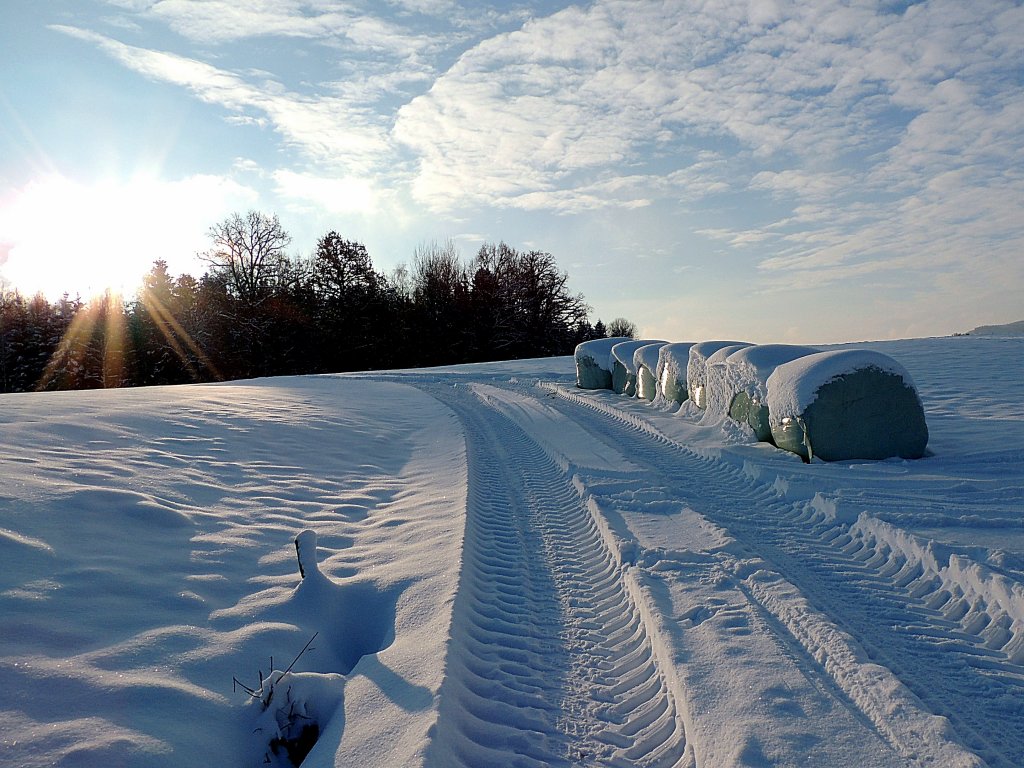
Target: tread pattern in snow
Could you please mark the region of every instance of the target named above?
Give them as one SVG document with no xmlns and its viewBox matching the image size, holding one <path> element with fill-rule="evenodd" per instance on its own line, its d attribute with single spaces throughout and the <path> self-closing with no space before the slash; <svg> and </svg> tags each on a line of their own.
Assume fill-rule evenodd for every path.
<svg viewBox="0 0 1024 768">
<path fill-rule="evenodd" d="M 851 526 L 779 498 L 771 488 L 757 483 L 734 467 L 699 455 L 671 439 L 629 411 L 561 387 L 552 388 L 561 398 L 549 401 L 599 439 L 613 445 L 649 468 L 670 493 L 722 527 L 775 567 L 837 625 L 850 634 L 872 660 L 892 671 L 933 713 L 947 717 L 960 740 L 993 768 L 1024 766 L 1024 718 L 1019 717 L 1023 685 L 1024 624 L 998 605 L 988 605 L 983 597 L 927 569 L 914 556 Z M 865 713 L 883 733 L 887 727 L 877 713 Z M 971 701 L 971 707 L 950 707 L 949 702 Z M 810 648 L 806 658 L 815 664 Z"/>
<path fill-rule="evenodd" d="M 431 764 L 457 759 L 459 765 L 558 766 L 579 765 L 673 767 L 694 766 L 674 697 L 658 668 L 648 629 L 590 515 L 568 477 L 527 434 L 507 418 L 469 394 L 469 389 L 426 385 L 425 389 L 453 409 L 462 421 L 468 438 L 469 492 L 463 561 L 438 722 L 432 735 Z"/>
</svg>

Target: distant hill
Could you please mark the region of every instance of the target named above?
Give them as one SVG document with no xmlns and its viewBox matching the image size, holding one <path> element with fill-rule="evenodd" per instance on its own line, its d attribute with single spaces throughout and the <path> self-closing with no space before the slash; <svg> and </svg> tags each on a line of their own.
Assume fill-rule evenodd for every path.
<svg viewBox="0 0 1024 768">
<path fill-rule="evenodd" d="M 1015 336 L 1020 336 L 1024 335 L 1024 320 L 1001 325 L 996 325 L 980 326 L 975 328 L 968 333 L 971 335 Z"/>
</svg>

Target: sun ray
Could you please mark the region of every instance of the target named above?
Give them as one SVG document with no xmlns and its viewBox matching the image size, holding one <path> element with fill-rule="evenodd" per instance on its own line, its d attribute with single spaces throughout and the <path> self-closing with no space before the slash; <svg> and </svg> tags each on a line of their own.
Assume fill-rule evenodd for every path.
<svg viewBox="0 0 1024 768">
<path fill-rule="evenodd" d="M 126 336 L 126 320 L 123 308 L 123 300 L 120 294 L 107 292 L 101 300 L 104 333 L 103 338 L 103 356 L 102 379 L 104 388 L 119 387 L 125 384 Z"/>
<path fill-rule="evenodd" d="M 94 306 L 90 304 L 77 309 L 57 347 L 51 356 L 35 390 L 44 391 L 60 379 L 75 378 L 77 373 L 84 367 L 85 350 L 93 335 L 96 323 L 96 314 Z M 69 388 L 58 385 L 58 388 Z"/>
<path fill-rule="evenodd" d="M 194 381 L 200 381 L 201 377 L 191 359 L 182 347 L 182 342 L 211 374 L 217 380 L 224 380 L 213 363 L 188 332 L 173 315 L 151 291 L 142 291 L 141 299 L 144 306 L 153 318 L 158 329 L 172 349 L 185 366 Z"/>
</svg>

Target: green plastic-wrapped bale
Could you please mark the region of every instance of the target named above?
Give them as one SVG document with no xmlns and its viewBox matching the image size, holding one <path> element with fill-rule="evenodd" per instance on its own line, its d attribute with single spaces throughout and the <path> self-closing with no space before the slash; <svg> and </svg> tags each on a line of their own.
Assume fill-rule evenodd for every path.
<svg viewBox="0 0 1024 768">
<path fill-rule="evenodd" d="M 689 352 L 694 342 L 678 342 L 667 344 L 660 347 L 656 374 L 661 395 L 666 401 L 671 402 L 683 403 L 688 397 L 686 374 Z"/>
<path fill-rule="evenodd" d="M 658 341 L 637 348 L 634 353 L 634 367 L 636 371 L 637 397 L 649 401 L 654 401 L 659 393 L 657 370 L 659 356 L 659 350 L 667 343 Z"/>
<path fill-rule="evenodd" d="M 928 430 L 922 404 L 910 375 L 899 363 L 886 355 L 869 350 L 847 349 L 809 355 L 779 366 L 767 381 L 769 417 L 772 435 L 777 445 L 809 460 L 816 457 L 826 461 L 892 458 L 916 459 L 924 456 L 928 440 Z"/>
<path fill-rule="evenodd" d="M 706 411 L 706 415 L 712 418 L 727 416 L 730 402 L 734 393 L 734 389 L 728 377 L 729 369 L 727 364 L 732 355 L 750 346 L 744 343 L 731 345 L 721 348 L 707 358 L 704 369 L 705 373 L 704 385 L 700 390 L 701 401 L 696 403 Z"/>
<path fill-rule="evenodd" d="M 574 355 L 575 359 L 577 379 L 577 387 L 584 389 L 612 389 L 612 373 L 609 362 L 612 347 L 617 343 L 627 340 L 624 336 L 591 340 L 577 345 Z"/>
<path fill-rule="evenodd" d="M 706 380 L 707 414 L 713 417 L 727 416 L 740 423 L 749 425 L 760 441 L 767 441 L 771 438 L 767 404 L 767 380 L 778 366 L 804 356 L 817 353 L 817 349 L 811 347 L 785 344 L 752 345 L 724 347 L 708 358 Z"/>
<path fill-rule="evenodd" d="M 686 377 L 689 399 L 702 409 L 707 407 L 707 359 L 723 348 L 734 346 L 750 346 L 745 342 L 716 340 L 699 342 L 690 347 L 686 371 Z"/>
<path fill-rule="evenodd" d="M 667 342 L 655 340 L 626 340 L 613 345 L 609 362 L 612 369 L 612 388 L 615 392 L 632 397 L 636 395 L 637 381 L 637 372 L 634 361 L 634 354 L 637 349 L 654 343 L 663 344 Z"/>
</svg>

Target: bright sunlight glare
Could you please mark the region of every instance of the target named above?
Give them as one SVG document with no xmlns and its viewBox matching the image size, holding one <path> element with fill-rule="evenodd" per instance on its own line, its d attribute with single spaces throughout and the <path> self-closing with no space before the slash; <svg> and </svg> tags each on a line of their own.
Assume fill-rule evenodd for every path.
<svg viewBox="0 0 1024 768">
<path fill-rule="evenodd" d="M 25 296 L 41 292 L 52 301 L 66 292 L 87 299 L 109 290 L 131 296 L 139 288 L 143 276 L 158 258 L 166 261 L 172 274 L 200 269 L 195 255 L 209 247 L 208 228 L 234 210 L 242 210 L 253 205 L 256 193 L 227 178 L 205 175 L 192 176 L 176 182 L 141 176 L 119 181 L 109 180 L 86 184 L 56 175 L 37 179 L 0 202 L 0 278 Z"/>
</svg>

